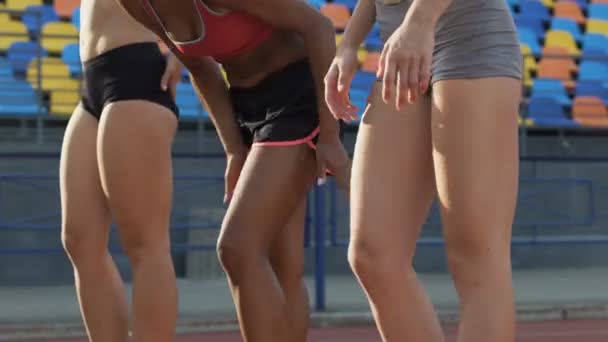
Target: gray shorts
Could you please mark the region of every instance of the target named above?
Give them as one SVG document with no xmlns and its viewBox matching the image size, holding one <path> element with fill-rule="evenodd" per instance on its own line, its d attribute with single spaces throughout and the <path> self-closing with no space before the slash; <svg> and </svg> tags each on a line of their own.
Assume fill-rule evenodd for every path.
<svg viewBox="0 0 608 342">
<path fill-rule="evenodd" d="M 522 80 L 522 67 L 523 61 L 516 29 L 505 0 L 454 0 L 437 22 L 435 34 L 435 44 L 432 68 L 432 82 L 448 79 L 470 79 L 490 77 L 510 77 Z M 385 42 L 403 21 L 406 14 L 413 0 L 374 0 L 376 9 L 376 20 L 380 29 L 381 38 Z"/>
</svg>

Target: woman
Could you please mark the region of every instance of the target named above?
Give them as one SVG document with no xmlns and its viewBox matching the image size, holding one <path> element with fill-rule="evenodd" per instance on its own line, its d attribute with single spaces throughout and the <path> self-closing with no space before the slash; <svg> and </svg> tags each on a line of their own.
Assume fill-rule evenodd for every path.
<svg viewBox="0 0 608 342">
<path fill-rule="evenodd" d="M 303 241 L 306 197 L 317 174 L 323 182 L 326 169 L 332 172 L 340 184 L 348 184 L 349 161 L 339 137 L 339 127 L 323 100 L 324 89 L 323 78 L 335 53 L 333 28 L 329 21 L 301 0 L 179 0 L 118 0 L 131 15 L 162 38 L 189 70 L 193 82 L 210 113 L 224 147 L 227 158 L 225 199 L 229 204 L 218 243 L 219 258 L 227 274 L 244 341 L 305 341 L 309 322 L 309 306 L 303 277 L 304 261 Z M 224 68 L 230 87 L 224 81 L 218 63 Z"/>
<path fill-rule="evenodd" d="M 510 241 L 518 184 L 517 114 L 520 97 L 521 58 L 514 24 L 504 0 L 360 0 L 338 49 L 337 55 L 326 77 L 327 103 L 337 118 L 354 119 L 356 113 L 348 98 L 348 90 L 355 71 L 357 49 L 376 20 L 385 42 L 377 75 L 381 80 L 375 83 L 359 129 L 354 155 L 351 188 L 352 222 L 349 261 L 368 297 L 379 330 L 384 341 L 443 341 L 443 336 L 432 306 L 416 276 L 412 264 L 417 240 L 434 196 L 438 196 L 442 216 L 448 263 L 460 300 L 460 318 L 459 341 L 514 341 L 514 309 L 510 257 Z M 430 81 L 433 94 L 426 94 Z"/>
<path fill-rule="evenodd" d="M 132 332 L 135 341 L 171 341 L 174 335 L 177 313 L 176 281 L 170 252 L 169 223 L 172 198 L 172 175 L 171 148 L 177 126 L 177 110 L 171 94 L 180 76 L 180 63 L 173 57 L 168 63 L 159 51 L 156 36 L 131 18 L 112 0 L 82 1 L 81 13 L 80 52 L 83 63 L 85 92 L 81 102 L 74 111 L 66 130 L 61 158 L 60 177 L 62 208 L 62 240 L 74 267 L 76 288 L 81 311 L 90 341 L 129 341 L 128 307 L 121 278 L 107 247 L 112 219 L 116 221 L 123 248 L 131 264 L 133 277 Z"/>
</svg>

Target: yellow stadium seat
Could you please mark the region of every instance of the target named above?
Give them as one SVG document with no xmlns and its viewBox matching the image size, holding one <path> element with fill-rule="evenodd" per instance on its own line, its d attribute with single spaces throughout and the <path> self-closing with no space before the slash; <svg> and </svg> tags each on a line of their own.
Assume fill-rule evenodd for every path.
<svg viewBox="0 0 608 342">
<path fill-rule="evenodd" d="M 78 104 L 80 100 L 80 94 L 76 91 L 68 91 L 59 90 L 55 91 L 52 91 L 50 95 L 50 110 L 53 115 L 63 116 L 67 116 L 71 115 L 75 108 Z"/>
<path fill-rule="evenodd" d="M 580 54 L 580 50 L 571 34 L 569 32 L 561 31 L 551 31 L 546 32 L 545 42 L 544 47 L 562 47 L 567 49 L 569 54 L 577 56 L 581 55 Z"/>
<path fill-rule="evenodd" d="M 71 78 L 69 69 L 67 65 L 63 64 L 60 58 L 48 57 L 43 57 L 40 62 L 40 81 L 42 90 L 48 91 L 57 90 L 70 90 L 75 91 L 80 88 L 80 82 Z M 35 89 L 38 89 L 39 82 L 38 78 L 38 59 L 34 59 L 30 64 L 27 71 L 27 79 Z"/>
<path fill-rule="evenodd" d="M 43 47 L 50 53 L 61 53 L 66 45 L 73 43 L 78 43 L 78 30 L 73 24 L 65 22 L 51 22 L 44 25 L 42 29 L 42 38 L 41 42 Z"/>
<path fill-rule="evenodd" d="M 361 48 L 361 49 L 358 50 L 357 57 L 359 65 L 363 64 L 368 55 L 368 51 L 365 51 L 367 50 Z"/>
<path fill-rule="evenodd" d="M 10 17 L 8 13 L 0 13 L 0 24 L 1 24 L 10 20 Z M 4 10 L 6 9 L 4 5 L 5 4 L 0 3 L 0 10 Z"/>
<path fill-rule="evenodd" d="M 0 35 L 0 51 L 5 51 L 9 48 L 12 43 L 16 42 L 25 41 L 29 41 L 28 31 L 25 25 L 21 22 L 9 20 L 1 23 L 0 31 L 4 35 Z"/>
<path fill-rule="evenodd" d="M 601 34 L 608 35 L 608 21 L 592 19 L 587 20 L 587 33 L 597 33 Z"/>
<path fill-rule="evenodd" d="M 44 1 L 40 0 L 6 0 L 6 8 L 12 10 L 20 11 L 24 10 L 29 6 L 33 6 L 42 5 Z"/>
<path fill-rule="evenodd" d="M 531 49 L 525 44 L 521 44 L 521 50 L 522 54 L 524 57 L 524 66 L 527 71 L 535 71 L 537 68 L 537 63 L 535 58 L 532 54 Z"/>
<path fill-rule="evenodd" d="M 336 45 L 337 47 L 340 43 L 343 36 L 343 34 L 336 34 L 335 37 Z"/>
<path fill-rule="evenodd" d="M 546 7 L 550 9 L 552 9 L 554 6 L 554 0 L 542 0 L 542 2 L 545 6 Z"/>
</svg>

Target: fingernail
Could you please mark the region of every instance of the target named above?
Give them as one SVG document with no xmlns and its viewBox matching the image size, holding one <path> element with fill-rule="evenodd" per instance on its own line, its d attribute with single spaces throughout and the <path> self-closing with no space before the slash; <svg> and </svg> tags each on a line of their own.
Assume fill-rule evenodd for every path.
<svg viewBox="0 0 608 342">
<path fill-rule="evenodd" d="M 318 178 L 317 183 L 317 185 L 322 186 L 326 183 L 326 181 L 325 177 L 321 177 L 323 178 Z"/>
</svg>

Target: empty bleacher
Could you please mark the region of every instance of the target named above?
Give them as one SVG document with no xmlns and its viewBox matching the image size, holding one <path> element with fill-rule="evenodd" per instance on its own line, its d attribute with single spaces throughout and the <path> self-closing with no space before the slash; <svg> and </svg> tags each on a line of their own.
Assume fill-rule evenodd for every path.
<svg viewBox="0 0 608 342">
<path fill-rule="evenodd" d="M 607 105 L 608 101 L 608 0 L 505 0 L 509 6 L 518 30 L 524 62 L 524 88 L 525 98 L 520 123 L 529 126 L 565 128 L 584 127 L 608 127 Z M 79 0 L 6 0 L 4 4 L 0 1 L 0 117 L 34 115 L 43 107 L 43 115 L 62 118 L 68 116 L 79 99 L 82 73 L 80 64 L 77 37 L 80 20 Z M 381 44 L 378 28 L 374 28 L 360 48 L 358 56 L 360 65 L 352 84 L 351 99 L 362 111 L 365 107 L 368 92 L 375 79 L 374 73 L 378 63 Z M 337 43 L 351 16 L 357 0 L 307 0 L 334 23 Z M 178 86 L 176 99 L 184 120 L 205 120 L 209 117 L 201 106 L 185 72 L 183 82 Z M 15 96 L 15 92 L 23 92 L 24 96 Z"/>
</svg>

